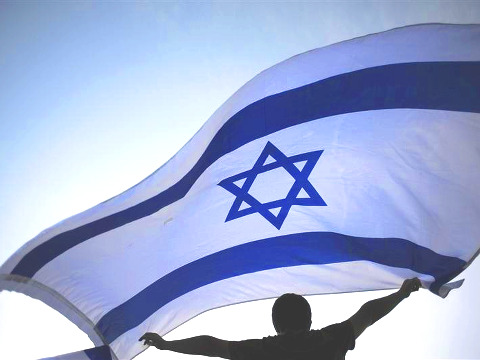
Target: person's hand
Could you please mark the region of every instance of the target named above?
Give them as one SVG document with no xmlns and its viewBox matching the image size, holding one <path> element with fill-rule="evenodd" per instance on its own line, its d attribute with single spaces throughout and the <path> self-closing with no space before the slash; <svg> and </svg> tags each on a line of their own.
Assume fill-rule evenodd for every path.
<svg viewBox="0 0 480 360">
<path fill-rule="evenodd" d="M 418 278 L 413 278 L 411 279 L 406 279 L 399 290 L 399 293 L 405 298 L 409 297 L 410 294 L 415 291 L 418 291 L 422 284 Z"/>
<path fill-rule="evenodd" d="M 166 340 L 165 340 L 159 335 L 155 333 L 146 332 L 139 340 L 140 341 L 144 341 L 144 345 L 154 346 L 159 349 L 162 350 L 165 348 Z"/>
</svg>

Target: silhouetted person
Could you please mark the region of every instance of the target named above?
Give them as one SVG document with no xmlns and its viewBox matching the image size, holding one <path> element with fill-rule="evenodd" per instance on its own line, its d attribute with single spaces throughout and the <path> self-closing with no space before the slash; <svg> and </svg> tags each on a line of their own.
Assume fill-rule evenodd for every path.
<svg viewBox="0 0 480 360">
<path fill-rule="evenodd" d="M 209 356 L 235 360 L 319 360 L 337 360 L 344 359 L 346 352 L 353 349 L 355 345 L 355 339 L 368 327 L 387 314 L 412 292 L 418 290 L 422 283 L 416 278 L 405 280 L 398 292 L 366 303 L 354 315 L 344 322 L 328 326 L 320 330 L 310 330 L 311 322 L 311 312 L 310 307 L 306 299 L 299 295 L 293 294 L 284 294 L 275 301 L 272 311 L 272 320 L 278 335 L 264 338 L 239 341 L 228 341 L 209 336 L 202 336 L 172 341 L 167 341 L 155 333 L 146 333 L 139 339 L 147 345 L 153 345 L 159 349 L 188 354 Z"/>
</svg>

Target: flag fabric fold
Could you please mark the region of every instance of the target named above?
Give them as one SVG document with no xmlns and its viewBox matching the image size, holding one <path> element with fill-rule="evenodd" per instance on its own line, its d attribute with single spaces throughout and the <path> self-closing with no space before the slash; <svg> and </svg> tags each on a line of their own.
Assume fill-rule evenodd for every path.
<svg viewBox="0 0 480 360">
<path fill-rule="evenodd" d="M 480 175 L 480 25 L 427 24 L 400 28 L 347 41 L 297 55 L 260 73 L 229 98 L 177 154 L 148 178 L 120 195 L 47 229 L 18 250 L 0 269 L 0 289 L 18 291 L 41 300 L 61 312 L 88 334 L 96 346 L 109 345 L 115 358 L 130 359 L 146 348 L 137 339 L 148 330 L 164 334 L 206 310 L 230 304 L 278 296 L 285 292 L 320 294 L 396 288 L 407 278 L 416 276 L 433 292 L 444 297 L 459 284 L 447 284 L 471 263 L 480 250 L 480 195 L 477 191 Z"/>
</svg>

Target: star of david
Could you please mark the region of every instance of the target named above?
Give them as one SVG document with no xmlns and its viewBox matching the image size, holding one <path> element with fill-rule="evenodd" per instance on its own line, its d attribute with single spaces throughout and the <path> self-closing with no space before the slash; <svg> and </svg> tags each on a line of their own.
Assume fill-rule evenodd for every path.
<svg viewBox="0 0 480 360">
<path fill-rule="evenodd" d="M 308 179 L 319 158 L 323 152 L 323 150 L 309 152 L 288 157 L 270 142 L 267 142 L 267 144 L 251 169 L 225 179 L 221 181 L 218 185 L 236 196 L 227 216 L 225 222 L 255 213 L 258 213 L 278 229 L 280 229 L 293 205 L 310 206 L 326 206 L 326 204 Z M 285 198 L 263 203 L 248 193 L 258 175 L 281 167 L 282 167 L 296 180 L 293 184 Z M 306 162 L 301 170 L 294 164 L 300 162 Z M 302 189 L 309 197 L 297 197 Z M 246 208 L 241 208 L 243 201 L 250 206 Z M 281 208 L 276 216 L 272 209 Z M 275 161 L 266 163 L 268 157 L 272 157 Z M 235 184 L 241 181 L 245 179 L 242 185 Z"/>
</svg>

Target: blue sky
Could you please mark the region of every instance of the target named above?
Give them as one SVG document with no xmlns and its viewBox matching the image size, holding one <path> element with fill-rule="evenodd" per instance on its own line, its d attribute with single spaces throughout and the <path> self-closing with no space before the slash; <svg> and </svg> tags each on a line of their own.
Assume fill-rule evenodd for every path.
<svg viewBox="0 0 480 360">
<path fill-rule="evenodd" d="M 259 72 L 293 55 L 343 40 L 404 25 L 429 22 L 480 23 L 480 1 L 444 1 L 236 2 L 120 2 L 2 2 L 0 6 L 0 226 L 0 259 L 2 263 L 24 243 L 45 228 L 111 197 L 139 182 L 168 160 L 230 95 Z M 476 262 L 463 275 L 467 280 L 464 286 L 443 301 L 428 293 L 420 294 L 362 336 L 349 359 L 376 358 L 480 358 L 480 352 L 474 333 L 480 320 L 477 298 L 479 294 L 480 266 Z M 39 302 L 17 294 L 1 292 L 0 300 L 0 358 L 31 359 L 83 349 L 91 345 L 88 338 L 66 320 Z M 200 316 L 171 333 L 170 339 L 205 333 L 234 339 L 265 336 L 272 333 L 269 316 L 271 300 L 221 309 Z M 319 327 L 348 318 L 363 302 L 387 292 L 312 297 L 315 324 Z M 168 360 L 188 357 L 149 350 L 137 358 L 145 359 L 161 356 Z M 252 330 L 252 320 L 259 321 Z"/>
</svg>

